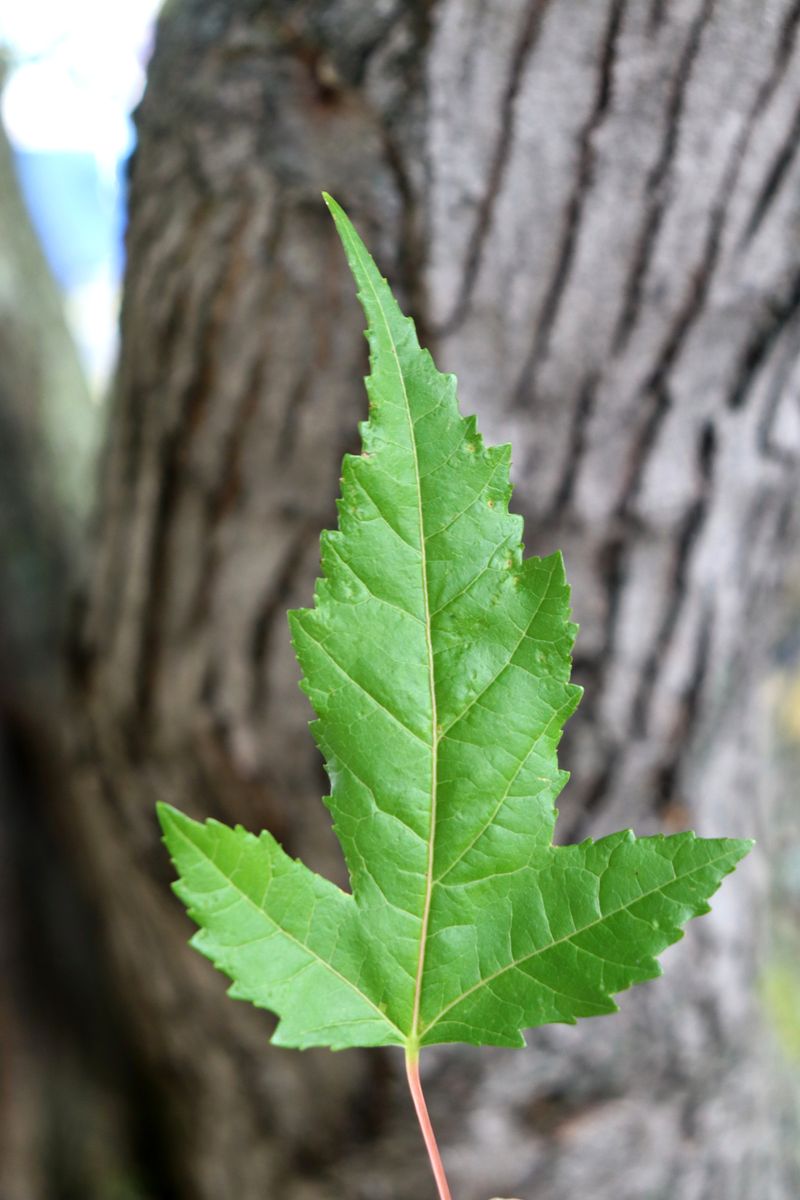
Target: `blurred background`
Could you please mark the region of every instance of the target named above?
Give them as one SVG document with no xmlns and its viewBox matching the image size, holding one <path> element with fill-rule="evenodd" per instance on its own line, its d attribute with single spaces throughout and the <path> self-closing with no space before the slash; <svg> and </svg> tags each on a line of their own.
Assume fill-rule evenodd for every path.
<svg viewBox="0 0 800 1200">
<path fill-rule="evenodd" d="M 156 800 L 275 833 L 289 850 L 340 882 L 342 862 L 320 799 L 328 786 L 310 736 L 283 614 L 311 598 L 320 529 L 333 524 L 341 454 L 356 447 L 367 358 L 353 288 L 319 191 L 330 190 L 350 211 L 441 367 L 459 374 L 461 404 L 490 440 L 513 442 L 515 495 L 531 554 L 563 548 L 579 624 L 574 677 L 587 691 L 560 748 L 572 778 L 561 798 L 561 841 L 619 829 L 756 837 L 759 845 L 685 939 L 663 956 L 667 979 L 625 993 L 617 1017 L 532 1032 L 526 1051 L 436 1048 L 422 1065 L 456 1200 L 505 1195 L 534 1200 L 792 1200 L 800 1195 L 800 805 L 800 5 L 793 0 L 595 0 L 167 0 L 5 1 L 0 23 L 0 1200 L 414 1200 L 434 1193 L 398 1056 L 389 1051 L 285 1052 L 267 1045 L 273 1018 L 227 1000 L 224 979 L 185 946 L 191 927 L 175 898 L 152 812 Z"/>
</svg>

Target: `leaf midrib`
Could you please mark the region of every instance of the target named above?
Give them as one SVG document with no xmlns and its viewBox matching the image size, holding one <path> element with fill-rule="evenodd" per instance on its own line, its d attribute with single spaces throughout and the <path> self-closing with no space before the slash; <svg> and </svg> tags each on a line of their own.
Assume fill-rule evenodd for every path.
<svg viewBox="0 0 800 1200">
<path fill-rule="evenodd" d="M 386 313 L 358 245 L 351 240 L 351 244 L 384 325 L 402 390 L 414 466 L 419 530 L 421 576 L 424 614 L 424 629 L 426 648 L 431 711 L 431 778 L 430 817 L 423 908 L 421 918 L 420 941 L 414 989 L 411 1030 L 407 1040 L 411 1045 L 418 1044 L 422 986 L 432 897 L 435 849 L 438 776 L 438 756 L 437 707 L 427 572 L 427 540 L 425 531 L 420 472 L 415 430 L 406 383 L 397 348 Z"/>
</svg>

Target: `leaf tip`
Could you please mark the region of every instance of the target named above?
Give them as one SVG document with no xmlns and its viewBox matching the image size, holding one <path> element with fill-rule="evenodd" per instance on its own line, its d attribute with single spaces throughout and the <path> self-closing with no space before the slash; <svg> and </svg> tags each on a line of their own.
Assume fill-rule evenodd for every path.
<svg viewBox="0 0 800 1200">
<path fill-rule="evenodd" d="M 333 197 L 327 191 L 322 191 L 322 198 L 327 208 L 337 225 L 341 222 L 348 220 L 347 216 L 343 209 Z"/>
<path fill-rule="evenodd" d="M 165 838 L 169 832 L 179 824 L 179 818 L 183 815 L 173 806 L 166 802 L 158 801 L 155 806 L 156 810 L 156 815 Z"/>
<path fill-rule="evenodd" d="M 753 849 L 757 844 L 756 839 L 746 838 L 744 839 L 731 839 L 731 847 L 735 856 L 735 865 L 742 861 Z"/>
<path fill-rule="evenodd" d="M 180 843 L 176 839 L 176 835 L 190 841 L 196 841 L 197 831 L 202 828 L 202 823 L 196 821 L 177 808 L 165 802 L 157 802 L 156 807 L 157 817 L 161 827 L 164 842 L 175 862 Z"/>
</svg>

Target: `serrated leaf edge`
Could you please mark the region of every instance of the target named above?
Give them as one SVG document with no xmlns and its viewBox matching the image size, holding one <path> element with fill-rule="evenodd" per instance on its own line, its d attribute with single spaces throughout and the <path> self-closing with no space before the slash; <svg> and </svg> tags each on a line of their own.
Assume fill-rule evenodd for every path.
<svg viewBox="0 0 800 1200">
<path fill-rule="evenodd" d="M 673 878 L 636 896 L 633 900 L 603 914 L 598 918 L 563 936 L 505 965 L 500 969 L 483 978 L 445 1006 L 420 1032 L 420 1041 L 440 1023 L 445 1015 L 471 995 L 503 975 L 536 957 L 570 941 L 619 914 L 629 910 L 642 901 L 726 859 L 733 859 L 729 867 L 720 877 L 714 889 L 695 906 L 693 916 L 703 915 L 711 910 L 707 901 L 718 891 L 724 878 L 750 850 L 754 843 L 746 839 L 729 839 L 732 844 L 729 850 L 681 874 L 674 874 Z M 685 930 L 679 924 L 671 930 L 676 934 L 667 942 L 667 946 L 674 944 L 685 936 Z M 651 978 L 658 978 L 664 971 L 655 955 L 646 956 L 655 969 Z M 649 839 L 635 837 L 632 830 L 627 830 L 630 840 L 640 843 Z M 665 835 L 656 835 L 652 840 L 669 841 Z M 691 840 L 703 840 L 691 833 Z"/>
<path fill-rule="evenodd" d="M 282 935 L 299 947 L 368 1004 L 388 1027 L 396 1032 L 400 1040 L 398 1044 L 406 1045 L 406 1036 L 379 1006 L 354 983 L 282 926 L 262 908 L 227 875 L 218 866 L 205 850 L 189 837 L 182 827 L 182 823 L 189 822 L 194 825 L 211 829 L 215 826 L 231 829 L 223 823 L 210 818 L 203 822 L 197 822 L 169 804 L 160 801 L 156 807 L 164 834 L 163 841 L 170 853 L 170 859 L 180 878 L 172 884 L 172 888 L 181 900 L 186 900 L 180 890 L 189 890 L 172 855 L 168 840 L 167 826 L 203 858 L 230 887 L 268 922 L 281 931 Z M 207 928 L 201 912 L 193 906 L 187 907 L 188 914 L 203 931 Z M 255 835 L 238 823 L 233 829 L 257 840 L 265 835 Z M 218 966 L 211 955 L 200 944 L 193 947 Z M 224 974 L 228 974 L 224 967 L 218 967 Z M 195 943 L 196 934 L 190 942 Z"/>
</svg>

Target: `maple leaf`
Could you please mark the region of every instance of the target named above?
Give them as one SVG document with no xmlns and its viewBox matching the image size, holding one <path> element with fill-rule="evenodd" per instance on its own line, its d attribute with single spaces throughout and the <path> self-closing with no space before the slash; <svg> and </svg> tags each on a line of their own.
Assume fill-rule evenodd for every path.
<svg viewBox="0 0 800 1200">
<path fill-rule="evenodd" d="M 290 613 L 293 641 L 317 720 L 311 724 L 332 784 L 327 804 L 348 865 L 351 895 L 289 857 L 270 834 L 194 821 L 167 805 L 158 806 L 165 838 L 181 880 L 174 887 L 199 927 L 192 944 L 233 980 L 231 994 L 279 1014 L 274 1043 L 290 1047 L 403 1045 L 413 1059 L 421 1045 L 454 1041 L 522 1047 L 525 1028 L 616 1011 L 614 994 L 661 973 L 655 957 L 679 937 L 685 921 L 708 910 L 707 900 L 752 844 L 746 840 L 697 838 L 692 832 L 636 839 L 630 830 L 573 846 L 552 846 L 556 799 L 567 777 L 557 764 L 556 745 L 581 692 L 568 681 L 574 634 L 561 555 L 523 559 L 521 518 L 508 512 L 510 447 L 485 447 L 474 422 L 458 412 L 454 376 L 439 374 L 342 209 L 327 196 L 368 319 L 370 419 L 361 426 L 363 454 L 344 458 L 338 530 L 322 534 L 322 568 L 313 608 Z"/>
</svg>

